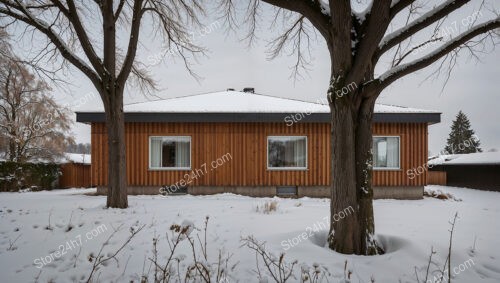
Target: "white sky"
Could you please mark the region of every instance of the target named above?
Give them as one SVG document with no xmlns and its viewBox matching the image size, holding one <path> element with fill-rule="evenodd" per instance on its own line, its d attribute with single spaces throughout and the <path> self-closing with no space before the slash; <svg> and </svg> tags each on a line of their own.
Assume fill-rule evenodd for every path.
<svg viewBox="0 0 500 283">
<path fill-rule="evenodd" d="M 255 87 L 256 92 L 281 97 L 313 101 L 324 97 L 329 81 L 329 58 L 326 46 L 321 40 L 313 44 L 312 52 L 313 60 L 308 73 L 303 79 L 295 82 L 290 77 L 294 57 L 283 56 L 271 61 L 266 60 L 266 42 L 273 34 L 268 28 L 268 21 L 264 20 L 258 33 L 260 39 L 249 50 L 244 43 L 237 41 L 243 34 L 239 32 L 227 35 L 225 28 L 214 28 L 207 34 L 202 35 L 195 31 L 197 42 L 209 49 L 208 57 L 200 58 L 193 68 L 204 79 L 198 83 L 186 72 L 182 63 L 178 58 L 174 62 L 170 56 L 160 64 L 147 67 L 162 89 L 154 95 L 165 98 L 234 88 L 240 90 L 244 87 Z M 459 110 L 463 110 L 468 116 L 475 131 L 481 141 L 483 149 L 500 148 L 500 112 L 497 108 L 500 104 L 500 53 L 498 49 L 491 53 L 481 55 L 482 62 L 468 59 L 465 53 L 459 58 L 458 63 L 445 89 L 441 93 L 444 77 L 423 81 L 436 65 L 398 81 L 384 91 L 377 102 L 442 111 L 442 123 L 429 127 L 429 148 L 432 153 L 436 153 L 444 147 L 452 120 Z M 55 89 L 55 95 L 60 102 L 74 104 L 77 99 L 94 91 L 89 81 L 77 71 L 73 71 L 67 76 L 74 85 L 70 87 L 71 94 Z M 144 63 L 152 62 L 147 59 L 161 51 L 159 42 L 145 36 L 138 57 Z M 77 142 L 90 142 L 90 130 L 88 125 L 77 124 L 74 128 Z M 156 99 L 158 97 L 147 97 L 135 90 L 127 93 L 125 99 L 126 103 Z M 454 14 L 449 23 L 460 20 L 473 13 L 475 3 L 473 5 Z M 85 103 L 100 103 L 98 96 Z M 270 6 L 264 4 L 265 15 L 270 10 Z M 498 1 L 494 1 L 493 8 L 498 11 Z M 209 24 L 215 21 L 213 17 L 204 21 Z M 484 20 L 491 18 L 490 14 L 484 13 Z"/>
</svg>

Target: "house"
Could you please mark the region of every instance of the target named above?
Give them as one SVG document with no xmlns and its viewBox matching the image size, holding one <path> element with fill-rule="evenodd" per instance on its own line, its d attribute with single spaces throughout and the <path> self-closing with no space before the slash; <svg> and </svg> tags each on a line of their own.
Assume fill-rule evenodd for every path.
<svg viewBox="0 0 500 283">
<path fill-rule="evenodd" d="M 446 184 L 450 186 L 465 187 L 483 190 L 500 191 L 500 152 L 478 152 L 476 153 L 464 154 L 442 155 L 436 158 L 429 160 L 429 170 L 432 172 L 446 172 Z"/>
<path fill-rule="evenodd" d="M 293 195 L 297 196 L 330 197 L 330 138 L 329 109 L 327 105 L 257 94 L 250 88 L 240 92 L 231 90 L 132 104 L 124 106 L 128 189 L 130 194 L 157 194 L 160 187 L 167 186 L 167 192 L 175 192 L 183 188 L 192 194 L 209 194 L 227 192 L 253 196 Z M 422 198 L 423 188 L 426 184 L 426 173 L 410 180 L 405 170 L 427 163 L 428 125 L 440 122 L 440 113 L 432 111 L 378 104 L 375 109 L 374 120 L 374 193 L 376 198 L 400 198 L 413 199 Z M 91 124 L 92 163 L 92 183 L 98 186 L 98 193 L 105 193 L 107 181 L 107 137 L 102 107 L 77 111 L 77 122 Z"/>
</svg>

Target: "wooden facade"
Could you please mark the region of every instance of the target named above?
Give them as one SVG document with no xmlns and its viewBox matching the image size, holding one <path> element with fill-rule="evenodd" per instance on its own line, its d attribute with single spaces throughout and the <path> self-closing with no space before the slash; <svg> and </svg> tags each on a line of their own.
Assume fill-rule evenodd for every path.
<svg viewBox="0 0 500 283">
<path fill-rule="evenodd" d="M 446 186 L 447 184 L 447 173 L 443 171 L 427 171 L 427 184 L 430 185 L 441 185 Z"/>
<path fill-rule="evenodd" d="M 127 182 L 129 186 L 157 186 L 170 185 L 183 180 L 193 180 L 188 186 L 328 186 L 330 182 L 330 166 L 329 162 L 330 148 L 330 125 L 326 123 L 298 123 L 290 127 L 282 123 L 126 123 Z M 427 163 L 427 123 L 383 123 L 374 125 L 374 135 L 400 136 L 400 170 L 374 170 L 374 186 L 425 186 L 427 182 L 425 173 L 409 179 L 406 171 Z M 191 170 L 206 169 L 201 176 L 194 178 L 186 177 L 192 171 L 164 170 L 149 170 L 149 136 L 191 136 Z M 278 136 L 281 135 L 307 135 L 308 170 L 295 170 L 279 171 L 267 169 L 267 136 Z M 107 182 L 107 166 L 108 158 L 106 129 L 104 123 L 93 122 L 91 132 L 92 154 L 92 185 L 105 186 Z M 232 158 L 214 170 L 210 163 L 224 156 L 228 157 L 228 152 Z"/>
<path fill-rule="evenodd" d="M 61 175 L 59 179 L 59 188 L 76 188 L 85 187 L 83 188 L 91 187 L 91 164 L 71 163 L 66 163 L 61 165 Z"/>
</svg>

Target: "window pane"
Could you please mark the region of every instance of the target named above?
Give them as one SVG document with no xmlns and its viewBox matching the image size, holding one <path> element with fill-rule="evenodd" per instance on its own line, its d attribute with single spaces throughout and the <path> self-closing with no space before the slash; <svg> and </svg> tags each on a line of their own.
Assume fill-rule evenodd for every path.
<svg viewBox="0 0 500 283">
<path fill-rule="evenodd" d="M 190 137 L 154 137 L 151 140 L 151 149 L 150 164 L 152 168 L 190 168 Z"/>
<path fill-rule="evenodd" d="M 168 140 L 166 140 L 166 139 L 162 141 L 162 167 L 175 167 L 175 151 L 176 145 L 174 141 Z"/>
<path fill-rule="evenodd" d="M 152 167 L 157 168 L 161 166 L 161 156 L 162 142 L 161 138 L 158 138 L 154 137 L 156 138 L 151 138 L 151 142 L 150 155 L 151 153 L 150 160 L 150 167 Z"/>
<path fill-rule="evenodd" d="M 399 151 L 399 137 L 373 137 L 373 159 L 375 168 L 399 168 L 399 158 L 400 160 Z"/>
<path fill-rule="evenodd" d="M 307 165 L 306 159 L 307 160 L 306 150 L 307 146 L 306 137 L 269 137 L 268 140 L 268 167 L 273 168 L 305 168 Z"/>
</svg>

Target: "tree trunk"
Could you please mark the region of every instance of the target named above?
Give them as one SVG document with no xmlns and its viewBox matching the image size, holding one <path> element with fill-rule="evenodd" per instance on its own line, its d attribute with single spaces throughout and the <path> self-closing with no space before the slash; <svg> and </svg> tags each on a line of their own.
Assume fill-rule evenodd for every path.
<svg viewBox="0 0 500 283">
<path fill-rule="evenodd" d="M 374 238 L 375 229 L 374 224 L 373 201 L 372 172 L 373 165 L 372 146 L 372 127 L 374 106 L 376 98 L 372 97 L 362 101 L 357 116 L 355 153 L 356 157 L 356 165 L 357 183 L 356 187 L 359 210 L 359 223 L 361 246 L 362 254 L 369 255 L 380 254 L 384 252 L 377 244 Z"/>
<path fill-rule="evenodd" d="M 109 105 L 106 114 L 106 124 L 108 136 L 108 177 L 107 200 L 107 207 L 120 208 L 128 208 L 127 192 L 126 173 L 125 138 L 124 116 L 123 107 L 123 95 L 119 90 L 115 90 L 116 97 L 108 100 Z"/>
<path fill-rule="evenodd" d="M 348 99 L 337 99 L 334 103 L 330 103 L 331 111 L 331 191 L 330 230 L 328 242 L 330 248 L 338 252 L 348 254 L 361 254 L 360 232 L 358 221 L 358 203 L 356 191 L 355 140 L 355 115 Z M 345 215 L 344 211 L 349 211 L 351 214 Z"/>
<path fill-rule="evenodd" d="M 9 135 L 10 133 L 9 142 L 9 161 L 18 161 L 16 148 L 20 145 L 17 144 L 20 142 L 19 138 L 17 131 L 14 126 L 16 124 L 17 116 L 17 112 L 16 114 L 17 109 L 13 106 L 11 106 L 11 111 L 12 111 L 10 119 L 10 130 Z M 9 76 L 8 78 L 6 91 L 8 91 L 8 86 L 10 78 L 10 72 L 12 71 L 9 71 Z"/>
<path fill-rule="evenodd" d="M 15 132 L 12 131 L 8 134 L 10 134 L 9 141 L 9 161 L 15 161 L 16 159 L 16 139 L 18 138 L 14 138 L 17 136 Z"/>
<path fill-rule="evenodd" d="M 101 96 L 103 100 L 106 114 L 106 124 L 108 135 L 108 179 L 107 202 L 107 207 L 120 208 L 128 208 L 127 196 L 125 144 L 125 131 L 123 105 L 123 96 L 124 86 L 119 84 L 116 79 L 116 29 L 113 8 L 113 0 L 105 0 L 102 5 L 103 28 L 104 44 L 103 48 L 104 58 L 103 63 L 105 70 L 103 74 L 103 87 L 101 91 Z"/>
<path fill-rule="evenodd" d="M 373 190 L 372 185 L 372 121 L 375 98 L 364 100 L 360 103 L 356 103 L 349 98 L 344 97 L 340 99 L 336 98 L 330 103 L 331 113 L 331 193 L 331 206 L 330 231 L 328 241 L 330 248 L 340 253 L 348 254 L 369 255 L 384 253 L 378 246 L 374 238 Z"/>
</svg>

